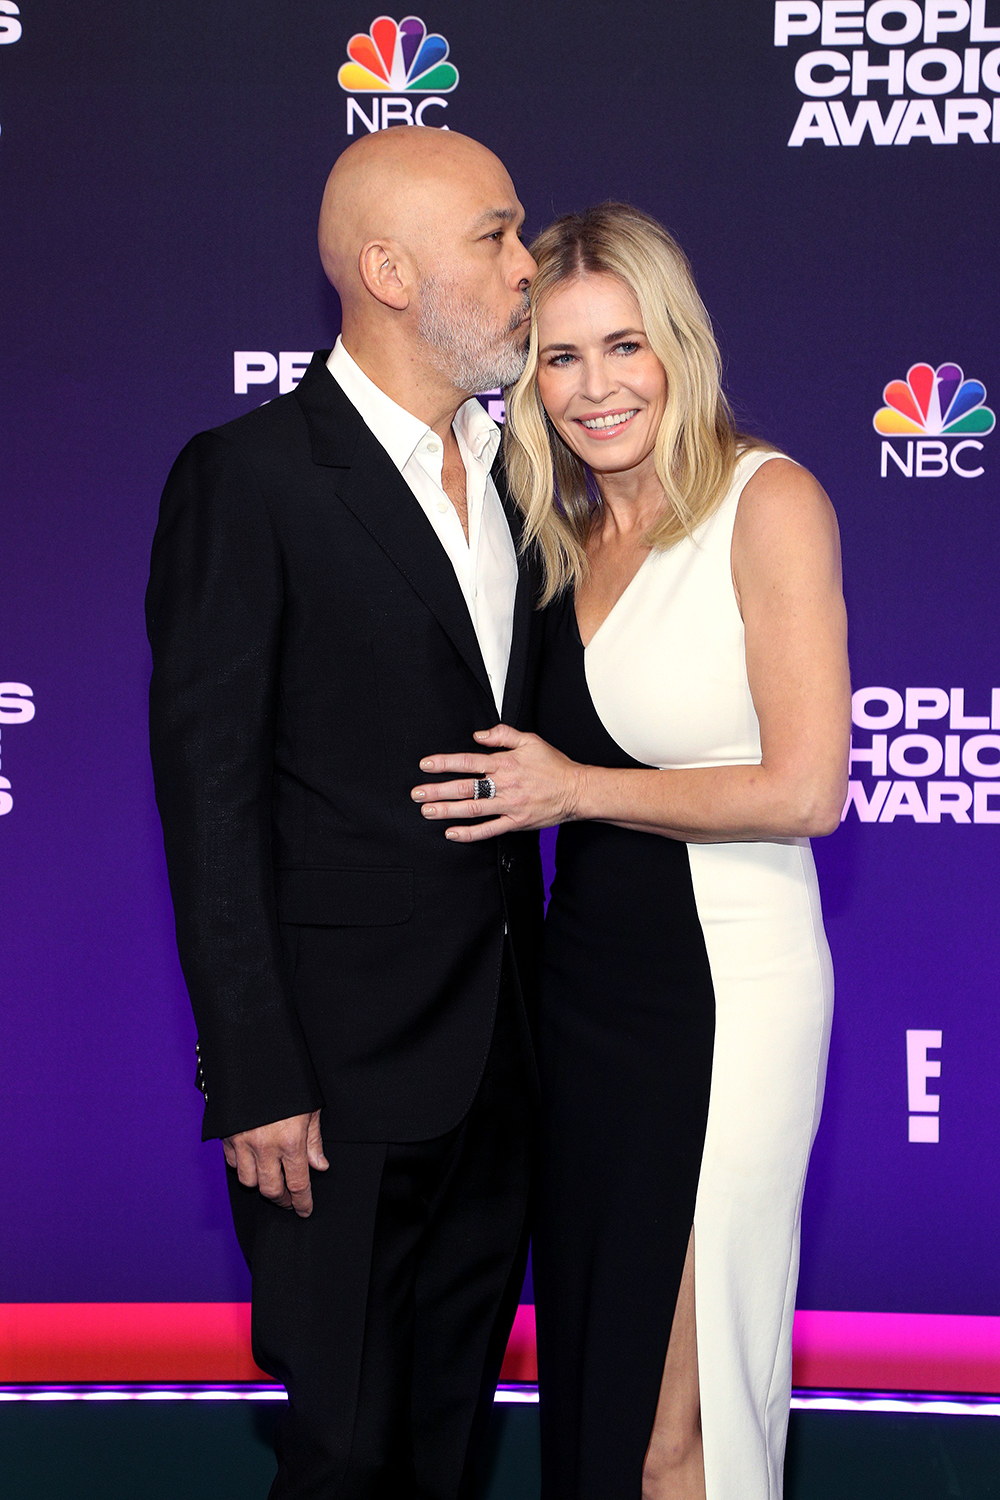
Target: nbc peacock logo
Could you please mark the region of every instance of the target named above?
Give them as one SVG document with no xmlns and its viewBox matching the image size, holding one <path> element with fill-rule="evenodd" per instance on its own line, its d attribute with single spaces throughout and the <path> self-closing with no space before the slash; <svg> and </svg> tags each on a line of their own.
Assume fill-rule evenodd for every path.
<svg viewBox="0 0 1000 1500">
<path fill-rule="evenodd" d="M 984 445 L 978 439 L 992 432 L 996 423 L 995 413 L 985 404 L 986 388 L 981 380 L 966 379 L 960 366 L 948 362 L 935 368 L 925 362 L 911 365 L 905 380 L 891 380 L 883 390 L 884 404 L 873 417 L 874 428 L 883 438 L 881 446 L 881 477 L 888 478 L 890 461 L 905 478 L 940 478 L 951 472 L 961 478 L 979 478 L 985 471 L 974 455 L 982 452 Z M 892 439 L 906 439 L 899 448 Z M 950 445 L 943 439 L 962 439 Z"/>
<path fill-rule="evenodd" d="M 449 44 L 441 34 L 429 33 L 423 19 L 411 15 L 398 22 L 390 16 L 379 16 L 372 22 L 368 32 L 353 35 L 347 45 L 348 60 L 339 68 L 338 83 L 349 96 L 370 95 L 370 117 L 354 96 L 347 99 L 347 133 L 353 136 L 355 123 L 363 123 L 369 133 L 395 124 L 420 125 L 435 123 L 425 118 L 427 110 L 446 108 L 448 102 L 443 96 L 455 90 L 460 74 L 449 58 Z"/>
</svg>

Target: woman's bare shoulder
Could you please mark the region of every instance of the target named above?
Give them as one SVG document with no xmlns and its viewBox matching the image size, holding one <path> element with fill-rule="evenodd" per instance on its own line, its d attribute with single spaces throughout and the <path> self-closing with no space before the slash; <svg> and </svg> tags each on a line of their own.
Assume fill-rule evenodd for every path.
<svg viewBox="0 0 1000 1500">
<path fill-rule="evenodd" d="M 776 454 L 760 464 L 745 484 L 740 496 L 740 509 L 756 508 L 762 505 L 780 506 L 830 505 L 829 498 L 821 485 L 808 469 L 782 454 Z"/>
<path fill-rule="evenodd" d="M 808 470 L 781 455 L 763 463 L 749 479 L 740 496 L 734 526 L 732 546 L 732 569 L 737 591 L 756 577 L 762 584 L 781 575 L 787 584 L 793 576 L 812 577 L 827 575 L 832 581 L 839 580 L 840 564 L 839 532 L 834 508 L 824 489 Z"/>
<path fill-rule="evenodd" d="M 784 535 L 791 540 L 801 540 L 810 535 L 818 539 L 838 534 L 834 509 L 826 492 L 815 477 L 805 468 L 782 455 L 778 455 L 761 464 L 742 489 L 737 509 L 734 531 L 734 542 L 772 544 Z"/>
</svg>

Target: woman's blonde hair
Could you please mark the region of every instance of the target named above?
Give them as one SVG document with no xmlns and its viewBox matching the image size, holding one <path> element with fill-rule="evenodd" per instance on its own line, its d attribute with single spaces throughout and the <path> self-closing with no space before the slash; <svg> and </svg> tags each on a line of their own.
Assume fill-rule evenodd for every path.
<svg viewBox="0 0 1000 1500">
<path fill-rule="evenodd" d="M 524 547 L 538 546 L 546 578 L 540 604 L 546 604 L 570 585 L 576 586 L 586 574 L 586 544 L 601 500 L 591 473 L 553 428 L 538 394 L 538 307 L 555 287 L 587 273 L 613 276 L 635 296 L 649 345 L 667 373 L 668 401 L 656 438 L 654 463 L 666 499 L 662 515 L 645 537 L 651 547 L 663 551 L 694 531 L 722 501 L 731 482 L 736 461 L 744 450 L 769 446 L 739 433 L 721 386 L 719 353 L 708 315 L 697 292 L 688 261 L 677 243 L 653 218 L 627 205 L 611 202 L 557 219 L 530 247 L 539 268 L 531 289 L 532 319 L 527 367 L 508 393 L 504 442 L 508 482 L 525 516 Z"/>
</svg>

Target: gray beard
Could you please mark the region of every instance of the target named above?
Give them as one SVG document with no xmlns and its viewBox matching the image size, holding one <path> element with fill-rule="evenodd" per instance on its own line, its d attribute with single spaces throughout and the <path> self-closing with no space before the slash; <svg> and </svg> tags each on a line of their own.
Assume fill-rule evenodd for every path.
<svg viewBox="0 0 1000 1500">
<path fill-rule="evenodd" d="M 461 295 L 451 283 L 435 277 L 427 277 L 422 281 L 418 333 L 434 350 L 439 368 L 457 389 L 472 394 L 514 384 L 523 372 L 527 359 L 527 337 L 520 339 L 513 336 L 528 310 L 528 299 L 503 329 L 488 325 L 480 304 Z"/>
</svg>

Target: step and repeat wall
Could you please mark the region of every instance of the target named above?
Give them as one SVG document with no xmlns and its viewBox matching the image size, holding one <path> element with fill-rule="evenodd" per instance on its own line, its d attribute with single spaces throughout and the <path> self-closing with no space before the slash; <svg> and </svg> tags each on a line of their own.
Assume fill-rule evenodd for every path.
<svg viewBox="0 0 1000 1500">
<path fill-rule="evenodd" d="M 533 235 L 557 214 L 612 197 L 658 216 L 684 244 L 717 327 L 738 419 L 812 469 L 832 496 L 842 529 L 855 691 L 852 784 L 840 831 L 815 846 L 838 982 L 828 1096 L 806 1196 L 800 1306 L 820 1310 L 1000 1314 L 1000 1020 L 997 919 L 1000 800 L 1000 613 L 997 602 L 999 441 L 989 400 L 999 384 L 996 247 L 1000 119 L 1000 0 L 697 0 L 625 0 L 621 5 L 420 0 L 421 16 L 380 16 L 362 0 L 136 0 L 117 6 L 0 0 L 0 373 L 4 432 L 0 569 L 0 920 L 3 926 L 0 1115 L 7 1180 L 0 1302 L 220 1302 L 245 1300 L 249 1287 L 230 1229 L 219 1147 L 200 1145 L 192 1023 L 178 966 L 146 747 L 143 589 L 160 487 L 187 437 L 294 387 L 313 349 L 333 343 L 339 308 L 319 269 L 313 226 L 326 173 L 340 149 L 366 132 L 421 125 L 465 131 L 495 148 L 511 170 Z"/>
</svg>

